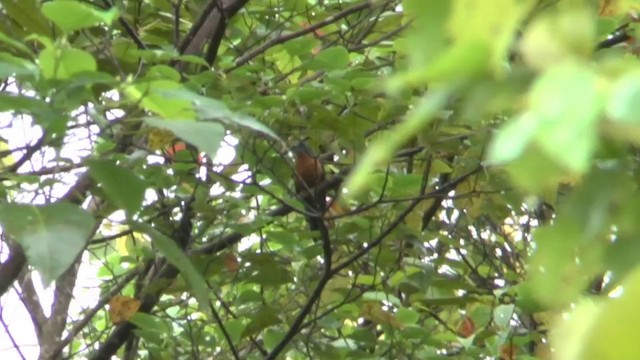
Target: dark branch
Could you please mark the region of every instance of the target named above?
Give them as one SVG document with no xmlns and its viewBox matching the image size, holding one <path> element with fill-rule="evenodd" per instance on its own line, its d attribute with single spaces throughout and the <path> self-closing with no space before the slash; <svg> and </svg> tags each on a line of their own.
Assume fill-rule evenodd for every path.
<svg viewBox="0 0 640 360">
<path fill-rule="evenodd" d="M 139 49 L 143 50 L 146 49 L 146 46 L 139 37 L 133 28 L 123 17 L 119 17 L 118 20 L 119 24 L 123 27 L 128 36 L 129 36 Z M 102 0 L 108 10 L 114 6 L 109 0 Z"/>
<path fill-rule="evenodd" d="M 238 58 L 235 62 L 235 66 L 228 70 L 228 73 L 247 63 L 254 58 L 258 56 L 270 48 L 313 32 L 323 27 L 331 24 L 354 13 L 373 7 L 372 1 L 365 1 L 332 16 L 330 16 L 319 22 L 300 30 L 277 37 L 269 40 Z"/>
</svg>

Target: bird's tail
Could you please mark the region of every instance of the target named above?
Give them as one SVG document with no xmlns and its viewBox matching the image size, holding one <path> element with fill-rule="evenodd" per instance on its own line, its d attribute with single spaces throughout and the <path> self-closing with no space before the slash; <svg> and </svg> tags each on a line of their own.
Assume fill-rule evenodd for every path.
<svg viewBox="0 0 640 360">
<path fill-rule="evenodd" d="M 316 194 L 306 201 L 304 203 L 305 212 L 308 214 L 304 215 L 309 226 L 309 230 L 313 232 L 320 230 L 322 225 L 324 221 L 323 214 L 326 209 L 326 198 L 324 194 Z"/>
</svg>

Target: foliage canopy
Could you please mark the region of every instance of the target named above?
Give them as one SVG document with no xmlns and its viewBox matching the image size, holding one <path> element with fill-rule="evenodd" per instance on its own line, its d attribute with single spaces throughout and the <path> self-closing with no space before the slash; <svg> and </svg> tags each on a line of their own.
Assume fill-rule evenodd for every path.
<svg viewBox="0 0 640 360">
<path fill-rule="evenodd" d="M 0 0 L 1 153 L 0 216 L 3 261 L 0 270 L 3 317 L 18 295 L 33 324 L 40 359 L 178 358 L 293 359 L 615 359 L 640 357 L 635 341 L 636 305 L 640 301 L 639 222 L 640 65 L 633 33 L 636 1 L 526 0 L 117 0 Z M 310 214 L 302 204 L 307 193 L 295 194 L 291 146 L 303 139 L 324 163 L 331 206 L 324 214 Z M 16 353 L 30 359 L 21 319 L 8 323 L 0 316 Z M 325 217 L 319 232 L 310 232 L 304 216 Z M 36 273 L 50 289 L 51 309 L 38 290 Z M 616 37 L 628 41 L 622 46 L 608 47 Z"/>
</svg>

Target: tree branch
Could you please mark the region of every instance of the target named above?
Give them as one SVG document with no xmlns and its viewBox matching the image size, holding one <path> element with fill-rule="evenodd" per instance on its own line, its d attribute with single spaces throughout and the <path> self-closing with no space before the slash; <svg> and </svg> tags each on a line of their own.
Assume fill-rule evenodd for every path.
<svg viewBox="0 0 640 360">
<path fill-rule="evenodd" d="M 332 271 L 332 274 L 336 274 L 343 270 L 350 265 L 368 253 L 372 249 L 379 245 L 404 218 L 423 200 L 415 200 L 404 210 L 392 225 L 387 227 L 375 240 L 369 243 L 349 258 L 336 266 Z M 442 187 L 431 192 L 434 197 L 444 194 L 445 195 L 471 176 L 480 171 L 481 167 L 480 167 L 458 177 Z"/>
<path fill-rule="evenodd" d="M 334 274 L 331 272 L 332 264 L 332 254 L 329 234 L 328 229 L 324 223 L 320 227 L 320 231 L 323 244 L 323 257 L 324 263 L 322 276 L 311 295 L 299 313 L 283 338 L 265 358 L 267 360 L 272 360 L 276 359 L 289 343 L 297 334 L 305 319 L 310 313 L 314 305 L 319 301 L 324 289 Z"/>
<path fill-rule="evenodd" d="M 210 0 L 204 8 L 200 16 L 192 26 L 187 35 L 179 45 L 178 50 L 181 55 L 199 55 L 208 39 L 209 41 L 209 47 L 205 59 L 210 66 L 214 63 L 222 39 L 226 30 L 226 25 L 230 19 L 247 4 L 249 0 L 216 0 Z M 178 69 L 184 68 L 184 63 L 179 61 L 174 66 Z"/>
<path fill-rule="evenodd" d="M 107 360 L 111 359 L 128 338 L 135 327 L 132 323 L 128 322 L 116 326 L 109 336 L 91 356 L 87 357 L 91 360 Z M 156 306 L 162 293 L 171 285 L 171 280 L 175 279 L 179 273 L 177 268 L 165 261 L 162 261 L 161 269 L 154 278 L 154 280 L 165 279 L 170 281 L 164 282 L 164 285 L 159 287 L 152 292 L 148 292 L 144 295 L 138 312 L 143 313 L 150 313 L 152 309 Z"/>
<path fill-rule="evenodd" d="M 273 38 L 267 41 L 261 45 L 247 52 L 236 60 L 234 66 L 226 71 L 230 72 L 249 62 L 249 61 L 263 53 L 270 48 L 313 32 L 323 27 L 331 24 L 354 13 L 374 7 L 373 1 L 368 0 L 347 9 L 332 16 L 330 16 L 319 22 L 309 26 L 303 29 Z"/>
<path fill-rule="evenodd" d="M 118 19 L 118 21 L 125 31 L 136 45 L 138 49 L 143 50 L 147 48 L 146 46 L 139 37 L 131 25 L 121 16 Z M 108 10 L 113 7 L 113 4 L 108 0 L 103 0 L 103 2 Z"/>
<path fill-rule="evenodd" d="M 82 251 L 77 257 L 74 263 L 56 280 L 55 285 L 54 298 L 49 318 L 42 328 L 42 335 L 40 341 L 40 359 L 55 359 L 51 355 L 57 348 L 63 332 L 67 323 L 69 305 L 73 295 L 73 291 L 77 278 L 78 269 L 81 263 L 82 255 Z"/>
<path fill-rule="evenodd" d="M 60 357 L 63 349 L 70 344 L 73 340 L 90 322 L 97 313 L 106 306 L 108 302 L 126 286 L 142 271 L 142 267 L 137 267 L 132 271 L 123 276 L 110 290 L 101 297 L 96 305 L 91 310 L 90 309 L 80 321 L 76 323 L 66 336 L 58 343 L 56 348 L 52 350 L 50 359 L 54 359 Z"/>
<path fill-rule="evenodd" d="M 26 263 L 26 258 L 23 250 L 19 244 L 15 243 L 15 244 L 10 245 L 10 253 L 8 259 L 0 265 L 0 297 L 4 294 L 19 275 Z M 59 201 L 68 201 L 73 204 L 80 205 L 84 201 L 86 192 L 91 188 L 93 181 L 89 174 L 84 173 L 76 183 Z"/>
<path fill-rule="evenodd" d="M 20 277 L 20 288 L 19 297 L 31 317 L 39 344 L 42 335 L 43 325 L 47 322 L 47 318 L 44 313 L 43 308 L 37 293 L 33 284 L 33 281 L 29 273 L 25 268 Z"/>
</svg>

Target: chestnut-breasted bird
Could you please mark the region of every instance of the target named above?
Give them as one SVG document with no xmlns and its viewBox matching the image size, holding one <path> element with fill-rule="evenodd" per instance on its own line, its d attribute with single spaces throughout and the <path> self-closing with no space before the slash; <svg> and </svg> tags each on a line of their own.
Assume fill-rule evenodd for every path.
<svg viewBox="0 0 640 360">
<path fill-rule="evenodd" d="M 310 149 L 303 141 L 292 147 L 295 158 L 295 189 L 297 194 L 304 194 L 308 192 L 312 194 L 304 200 L 305 211 L 308 213 L 306 217 L 311 231 L 318 231 L 323 221 L 323 214 L 326 208 L 326 192 L 317 191 L 316 186 L 322 183 L 325 178 L 325 174 L 323 166 L 320 160 L 314 156 Z"/>
</svg>

